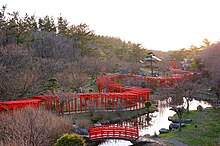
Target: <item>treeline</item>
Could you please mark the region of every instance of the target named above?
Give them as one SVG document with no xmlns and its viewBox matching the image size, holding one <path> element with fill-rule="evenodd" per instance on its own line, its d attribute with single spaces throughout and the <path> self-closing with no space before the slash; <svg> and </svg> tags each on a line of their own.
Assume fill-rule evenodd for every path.
<svg viewBox="0 0 220 146">
<path fill-rule="evenodd" d="M 52 17 L 48 16 L 38 18 L 34 15 L 27 15 L 21 17 L 18 12 L 8 13 L 6 11 L 6 6 L 3 6 L 0 13 L 0 94 L 0 101 L 7 100 L 12 100 L 21 97 L 44 93 L 48 89 L 48 84 L 59 84 L 59 86 L 53 86 L 65 90 L 74 91 L 79 87 L 84 85 L 88 79 L 93 79 L 98 76 L 100 72 L 115 72 L 119 66 L 124 66 L 129 67 L 130 72 L 136 72 L 138 68 L 138 64 L 139 60 L 144 58 L 148 52 L 139 44 L 129 42 L 125 42 L 118 38 L 96 35 L 94 31 L 90 29 L 87 24 L 71 25 L 64 17 L 60 16 L 56 19 Z"/>
<path fill-rule="evenodd" d="M 216 93 L 216 97 L 220 99 L 220 69 L 219 71 L 220 65 L 220 42 L 211 43 L 207 38 L 206 39 L 205 38 L 200 46 L 195 46 L 193 45 L 188 48 L 183 48 L 179 50 L 170 52 L 170 59 L 174 59 L 175 58 L 177 62 L 180 62 L 184 60 L 184 58 L 189 59 L 191 59 L 191 62 L 189 62 L 191 70 L 192 71 L 197 71 L 202 72 L 203 77 L 206 78 L 206 82 L 207 82 L 211 90 Z"/>
</svg>

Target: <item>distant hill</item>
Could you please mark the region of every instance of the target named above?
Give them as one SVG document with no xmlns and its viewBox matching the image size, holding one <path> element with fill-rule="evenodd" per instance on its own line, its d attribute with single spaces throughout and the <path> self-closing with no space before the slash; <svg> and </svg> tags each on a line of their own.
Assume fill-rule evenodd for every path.
<svg viewBox="0 0 220 146">
<path fill-rule="evenodd" d="M 172 52 L 173 51 L 163 52 L 164 51 L 151 50 L 153 53 L 163 61 L 169 61 L 170 59 L 170 55 Z"/>
</svg>

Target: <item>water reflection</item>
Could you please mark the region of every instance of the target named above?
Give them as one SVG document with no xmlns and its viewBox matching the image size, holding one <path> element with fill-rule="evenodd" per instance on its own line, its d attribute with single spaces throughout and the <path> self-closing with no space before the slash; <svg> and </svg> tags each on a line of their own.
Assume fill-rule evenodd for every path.
<svg viewBox="0 0 220 146">
<path fill-rule="evenodd" d="M 162 128 L 166 128 L 169 129 L 169 124 L 172 122 L 168 121 L 168 116 L 172 116 L 176 113 L 173 111 L 169 110 L 170 108 L 167 104 L 167 100 L 159 101 L 158 99 L 158 110 L 157 112 L 151 113 L 148 115 L 143 115 L 135 119 L 128 121 L 123 122 L 123 124 L 133 125 L 134 124 L 138 124 L 139 126 L 139 135 L 142 136 L 148 134 L 150 135 L 159 134 L 159 130 Z M 121 140 L 107 140 L 106 142 L 99 145 L 100 146 L 129 146 L 133 144 L 129 141 Z M 211 107 L 211 104 L 208 103 L 203 101 L 192 100 L 190 103 L 189 109 L 192 110 L 196 110 L 198 105 L 200 105 L 204 108 L 209 107 Z"/>
<path fill-rule="evenodd" d="M 159 129 L 164 128 L 168 128 L 170 123 L 172 122 L 168 121 L 168 117 L 173 115 L 176 113 L 173 111 L 169 110 L 170 108 L 166 103 L 168 102 L 165 100 L 163 101 L 158 101 L 158 110 L 159 111 L 152 113 L 152 120 L 150 121 L 151 125 L 152 126 L 146 127 L 144 128 L 139 130 L 139 134 L 142 135 L 147 135 L 145 134 L 153 135 L 154 133 L 159 134 Z"/>
<path fill-rule="evenodd" d="M 99 145 L 100 146 L 130 146 L 133 144 L 129 141 L 123 140 L 116 140 L 113 139 L 109 140 L 105 140 L 107 141 Z"/>
</svg>

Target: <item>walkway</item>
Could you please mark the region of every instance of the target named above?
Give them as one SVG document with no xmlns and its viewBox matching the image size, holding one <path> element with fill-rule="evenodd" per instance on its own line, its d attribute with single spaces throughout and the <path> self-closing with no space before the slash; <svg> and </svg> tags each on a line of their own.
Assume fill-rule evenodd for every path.
<svg viewBox="0 0 220 146">
<path fill-rule="evenodd" d="M 161 143 L 166 142 L 167 142 L 176 146 L 188 146 L 188 145 L 176 140 L 169 138 L 152 138 L 155 140 Z"/>
</svg>

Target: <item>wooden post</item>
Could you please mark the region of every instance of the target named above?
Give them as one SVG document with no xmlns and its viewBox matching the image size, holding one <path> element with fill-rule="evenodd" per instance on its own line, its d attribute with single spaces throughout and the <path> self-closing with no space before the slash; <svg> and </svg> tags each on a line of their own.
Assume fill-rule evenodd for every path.
<svg viewBox="0 0 220 146">
<path fill-rule="evenodd" d="M 79 98 L 80 96 L 80 110 L 82 114 L 82 98 L 80 94 Z"/>
<path fill-rule="evenodd" d="M 77 111 L 77 96 L 74 97 L 75 107 L 75 114 Z"/>
<path fill-rule="evenodd" d="M 68 97 L 67 101 L 66 105 L 67 103 L 66 111 L 67 109 L 67 113 L 68 111 L 70 115 L 70 99 Z"/>
<path fill-rule="evenodd" d="M 83 99 L 84 103 L 84 110 L 86 113 L 87 109 L 87 98 L 88 98 L 86 94 Z"/>
</svg>

